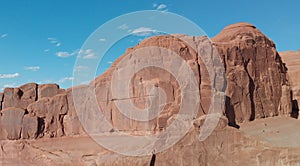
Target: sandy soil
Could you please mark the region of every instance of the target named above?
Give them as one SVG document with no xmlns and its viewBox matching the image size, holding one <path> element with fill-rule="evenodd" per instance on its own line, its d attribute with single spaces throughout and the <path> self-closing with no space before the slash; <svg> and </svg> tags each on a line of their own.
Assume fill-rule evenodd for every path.
<svg viewBox="0 0 300 166">
<path fill-rule="evenodd" d="M 260 140 L 269 145 L 275 147 L 291 147 L 295 148 L 300 147 L 300 120 L 298 119 L 294 119 L 290 117 L 272 117 L 274 118 L 259 119 L 251 122 L 245 123 L 242 124 L 240 130 L 247 136 Z"/>
</svg>

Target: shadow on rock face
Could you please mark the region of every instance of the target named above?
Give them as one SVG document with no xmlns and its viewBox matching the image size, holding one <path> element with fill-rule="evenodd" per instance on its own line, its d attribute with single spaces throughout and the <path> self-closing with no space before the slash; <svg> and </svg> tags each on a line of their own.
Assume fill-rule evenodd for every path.
<svg viewBox="0 0 300 166">
<path fill-rule="evenodd" d="M 298 119 L 299 113 L 298 101 L 296 100 L 292 100 L 292 111 L 290 116 L 293 118 Z"/>
<path fill-rule="evenodd" d="M 240 126 L 236 124 L 235 115 L 234 108 L 231 103 L 231 98 L 227 96 L 226 95 L 225 104 L 226 105 L 225 112 L 226 116 L 228 120 L 228 125 L 235 128 L 239 129 L 240 127 Z"/>
</svg>

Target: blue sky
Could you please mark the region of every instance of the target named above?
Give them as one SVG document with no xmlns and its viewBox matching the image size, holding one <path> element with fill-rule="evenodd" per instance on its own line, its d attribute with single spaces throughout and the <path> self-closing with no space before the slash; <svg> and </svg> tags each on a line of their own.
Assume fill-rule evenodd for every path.
<svg viewBox="0 0 300 166">
<path fill-rule="evenodd" d="M 292 0 L 287 3 L 282 1 L 267 0 L 263 1 L 256 0 L 250 1 L 231 0 L 231 1 L 211 1 L 206 0 L 202 1 L 196 0 L 185 1 L 173 0 L 161 1 L 121 0 L 99 1 L 93 0 L 89 1 L 59 0 L 22 0 L 0 0 L 0 54 L 1 58 L 0 69 L 0 92 L 4 87 L 17 86 L 30 82 L 47 83 L 58 83 L 62 88 L 67 88 L 72 85 L 73 73 L 73 69 L 78 52 L 83 53 L 87 58 L 92 59 L 94 55 L 91 50 L 80 50 L 86 39 L 100 26 L 106 22 L 121 15 L 132 12 L 146 10 L 156 10 L 172 12 L 183 16 L 194 22 L 203 29 L 209 37 L 213 37 L 223 29 L 227 25 L 238 22 L 248 22 L 255 25 L 276 43 L 278 51 L 293 50 L 298 50 L 300 47 L 300 18 L 300 10 L 299 12 L 300 1 Z M 101 64 L 97 74 L 108 68 L 112 61 L 123 53 L 127 47 L 132 46 L 138 42 L 142 37 L 138 38 L 135 37 L 125 40 L 109 50 L 109 56 L 105 57 Z M 80 70 L 84 70 L 85 66 L 81 66 Z M 104 42 L 108 39 L 101 39 Z"/>
</svg>

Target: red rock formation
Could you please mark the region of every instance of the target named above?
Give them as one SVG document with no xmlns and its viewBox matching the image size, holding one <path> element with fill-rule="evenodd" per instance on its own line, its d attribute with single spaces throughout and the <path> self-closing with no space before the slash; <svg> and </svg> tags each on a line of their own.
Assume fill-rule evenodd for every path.
<svg viewBox="0 0 300 166">
<path fill-rule="evenodd" d="M 300 50 L 298 51 L 293 51 L 281 52 L 280 54 L 282 58 L 288 69 L 288 73 L 287 71 L 289 81 L 292 87 L 293 93 L 293 99 L 300 101 L 300 79 L 299 81 L 300 75 L 299 69 L 300 65 Z"/>
<path fill-rule="evenodd" d="M 288 69 L 287 73 L 288 75 L 288 79 L 291 85 L 292 92 L 293 106 L 292 104 L 293 111 L 291 116 L 297 118 L 298 118 L 299 111 L 300 93 L 300 79 L 299 81 L 300 75 L 300 69 L 299 71 L 300 63 L 300 50 L 296 51 L 292 51 L 282 52 L 280 54 Z"/>
<path fill-rule="evenodd" d="M 21 138 L 21 135 L 22 123 L 25 112 L 25 110 L 20 108 L 10 107 L 8 108 L 6 108 L 1 111 L 2 114 L 0 120 L 0 124 L 2 132 L 1 133 L 1 138 L 7 139 L 16 140 Z"/>
<path fill-rule="evenodd" d="M 67 115 L 68 107 L 67 97 L 63 89 L 60 89 L 58 85 L 54 84 L 38 85 L 34 83 L 30 83 L 21 86 L 17 88 L 6 88 L 3 93 L 0 94 L 0 108 L 2 108 L 1 113 L 1 121 L 0 129 L 1 127 L 0 139 L 32 139 L 38 136 L 59 137 L 64 135 L 63 122 L 63 117 L 66 113 Z"/>
<path fill-rule="evenodd" d="M 70 136 L 84 134 L 74 104 L 74 96 L 78 98 L 78 104 L 80 109 L 93 115 L 93 111 L 97 111 L 99 105 L 104 116 L 89 116 L 85 119 L 88 127 L 100 132 L 118 130 L 145 133 L 145 131 L 156 132 L 163 130 L 172 123 L 180 107 L 182 97 L 179 85 L 174 76 L 163 69 L 152 67 L 138 71 L 133 77 L 129 79 L 131 97 L 125 99 L 112 97 L 111 86 L 112 75 L 118 65 L 122 60 L 131 55 L 137 50 L 149 47 L 154 48 L 143 53 L 154 55 L 166 49 L 179 55 L 190 67 L 194 76 L 199 82 L 199 88 L 201 104 L 198 111 L 198 117 L 208 114 L 212 94 L 209 73 L 205 66 L 203 54 L 210 58 L 215 52 L 209 40 L 205 37 L 196 37 L 181 35 L 161 36 L 152 37 L 143 41 L 135 47 L 131 48 L 112 65 L 110 69 L 90 83 L 90 86 L 80 86 L 73 89 L 63 90 L 57 84 L 38 85 L 33 83 L 24 85 L 18 88 L 7 88 L 0 95 L 0 108 L 2 108 L 1 127 L 5 132 L 0 135 L 1 139 L 17 139 L 21 138 L 28 139 L 45 136 L 50 137 Z M 226 114 L 230 123 L 241 122 L 283 114 L 289 114 L 291 110 L 290 88 L 286 80 L 286 70 L 275 48 L 275 44 L 252 25 L 244 23 L 227 26 L 220 34 L 212 39 L 223 60 L 226 71 L 227 83 Z M 145 108 L 149 103 L 150 89 L 154 86 L 164 90 L 167 102 L 162 112 L 155 118 L 147 122 L 137 121 L 124 116 L 116 106 L 115 101 L 120 100 L 131 100 L 137 108 Z M 21 118 L 20 128 L 6 128 L 4 124 L 13 119 L 14 110 L 23 109 L 15 118 Z M 124 61 L 124 66 L 119 66 L 118 70 L 128 66 L 135 67 L 140 61 Z M 94 120 L 103 121 L 106 119 L 113 126 L 95 125 Z M 166 64 L 172 62 L 174 58 L 161 59 Z M 96 98 L 91 96 L 95 87 Z M 16 107 L 16 109 L 5 109 L 9 107 Z M 98 104 L 93 106 L 94 101 Z M 85 116 L 80 113 L 79 117 Z"/>
<path fill-rule="evenodd" d="M 97 99 L 101 109 L 106 117 L 113 126 L 119 130 L 128 131 L 151 131 L 153 132 L 162 130 L 172 122 L 173 115 L 177 113 L 180 107 L 180 102 L 181 98 L 179 85 L 171 74 L 164 70 L 155 67 L 151 67 L 138 71 L 130 81 L 131 83 L 130 91 L 132 95 L 132 97 L 125 100 L 132 100 L 137 107 L 144 108 L 149 101 L 149 90 L 154 85 L 163 89 L 166 94 L 168 103 L 160 115 L 149 122 L 136 121 L 128 118 L 122 114 L 115 104 L 115 100 L 124 100 L 122 99 L 113 99 L 111 89 L 111 78 L 117 64 L 127 56 L 131 56 L 134 51 L 145 48 L 151 47 L 151 51 L 144 49 L 145 53 L 149 53 L 155 55 L 155 53 L 159 54 L 164 49 L 168 49 L 174 52 L 183 58 L 193 71 L 196 79 L 201 82 L 199 89 L 202 105 L 199 109 L 199 116 L 206 114 L 210 103 L 211 94 L 210 87 L 210 81 L 205 66 L 199 64 L 203 64 L 202 60 L 199 56 L 197 47 L 192 48 L 186 41 L 191 41 L 192 44 L 197 43 L 200 45 L 209 40 L 204 37 L 193 37 L 182 35 L 180 36 L 162 36 L 152 37 L 143 41 L 136 46 L 127 50 L 125 54 L 115 61 L 111 68 L 102 75 L 95 79 L 90 85 L 95 87 Z M 133 61 L 129 61 L 119 68 L 121 70 L 127 66 L 131 66 L 134 67 L 143 62 Z M 164 63 L 172 62 L 172 58 L 168 59 L 163 59 Z"/>
<path fill-rule="evenodd" d="M 37 93 L 36 92 L 37 88 L 37 84 L 33 83 L 29 83 L 31 84 L 25 84 L 18 88 L 5 88 L 4 93 L 3 109 L 6 108 L 11 107 L 15 107 L 19 108 L 26 109 L 28 105 L 36 101 L 37 97 Z"/>
<path fill-rule="evenodd" d="M 36 102 L 28 106 L 28 112 L 33 115 L 37 116 L 39 118 L 43 121 L 43 125 L 42 123 L 44 129 L 42 134 L 43 134 L 49 137 L 55 137 L 59 136 L 59 137 L 64 135 L 63 128 L 63 116 L 67 113 L 68 107 L 67 99 L 66 94 L 59 94 L 52 97 L 53 98 L 48 97 L 44 97 Z"/>
<path fill-rule="evenodd" d="M 38 92 L 38 98 L 41 99 L 45 97 L 52 97 L 58 94 L 64 93 L 64 90 L 59 88 L 60 87 L 56 84 L 42 84 L 44 85 L 39 85 Z"/>
<path fill-rule="evenodd" d="M 241 23 L 227 26 L 216 36 L 212 38 L 223 59 L 226 70 L 227 82 L 227 116 L 229 116 L 230 121 L 234 123 L 234 120 L 241 122 L 278 115 L 279 114 L 287 114 L 291 112 L 291 103 L 289 93 L 289 89 L 287 86 L 286 73 L 286 69 L 279 55 L 276 51 L 275 44 L 261 32 L 252 25 L 245 23 Z"/>
</svg>

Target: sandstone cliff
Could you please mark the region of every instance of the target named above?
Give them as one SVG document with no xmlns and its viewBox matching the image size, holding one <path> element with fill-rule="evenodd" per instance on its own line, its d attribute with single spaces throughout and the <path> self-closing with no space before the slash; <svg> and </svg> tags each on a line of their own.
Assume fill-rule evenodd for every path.
<svg viewBox="0 0 300 166">
<path fill-rule="evenodd" d="M 289 115 L 292 110 L 289 83 L 286 76 L 287 70 L 282 62 L 281 58 L 277 52 L 274 43 L 261 32 L 252 25 L 245 23 L 239 23 L 225 28 L 216 36 L 212 40 L 219 53 L 226 71 L 227 86 L 226 95 L 226 109 L 222 110 L 227 117 L 230 125 L 236 127 L 236 123 L 280 115 Z M 95 118 L 107 119 L 113 127 L 97 126 L 99 131 L 110 131 L 114 130 L 136 132 L 159 132 L 173 122 L 174 115 L 178 113 L 182 96 L 178 83 L 172 74 L 158 68 L 150 67 L 145 70 L 138 71 L 130 81 L 130 89 L 131 97 L 124 100 L 132 100 L 137 107 L 144 108 L 149 102 L 149 90 L 154 85 L 164 90 L 167 97 L 167 104 L 159 116 L 147 122 L 142 122 L 130 119 L 123 115 L 116 106 L 115 102 L 122 99 L 112 98 L 111 85 L 111 78 L 117 64 L 136 50 L 147 47 L 155 47 L 149 52 L 160 52 L 164 49 L 168 49 L 174 52 L 184 59 L 191 68 L 195 78 L 199 81 L 200 103 L 197 118 L 207 114 L 211 101 L 211 80 L 208 75 L 208 71 L 203 62 L 202 54 L 207 54 L 211 58 L 216 50 L 212 48 L 209 40 L 205 37 L 195 37 L 183 35 L 174 36 L 156 36 L 145 40 L 136 46 L 127 50 L 125 54 L 115 61 L 111 68 L 93 81 L 87 86 L 81 86 L 74 88 L 81 93 L 75 95 L 81 96 L 79 101 L 82 109 L 91 108 L 91 99 L 88 95 L 91 88 L 95 88 L 97 102 L 104 116 Z M 30 138 L 72 136 L 85 134 L 78 119 L 74 105 L 72 88 L 66 90 L 60 89 L 56 84 L 40 85 L 30 83 L 17 88 L 7 88 L 0 95 L 1 122 L 0 133 L 0 139 L 26 139 Z M 123 67 L 128 66 L 136 67 L 139 61 L 132 61 L 128 60 Z M 172 62 L 173 58 L 163 59 L 163 63 Z M 89 126 L 96 127 L 92 122 L 94 117 L 90 117 Z M 207 46 L 210 51 L 204 50 Z"/>
<path fill-rule="evenodd" d="M 245 23 L 241 23 L 227 26 L 216 36 L 212 39 L 216 45 L 223 59 L 226 70 L 227 84 L 227 107 L 226 114 L 230 122 L 234 123 L 234 121 L 241 122 L 252 120 L 259 118 L 263 118 L 275 116 L 282 114 L 287 115 L 291 113 L 291 105 L 289 84 L 286 77 L 287 70 L 282 61 L 280 56 L 276 50 L 275 44 L 253 25 Z"/>
<path fill-rule="evenodd" d="M 289 82 L 290 80 L 291 88 L 293 93 L 292 94 L 293 101 L 292 102 L 293 111 L 292 113 L 294 117 L 298 117 L 298 113 L 299 109 L 298 105 L 298 101 L 300 101 L 300 83 L 299 79 L 300 74 L 299 70 L 300 64 L 300 50 L 296 51 L 292 51 L 282 52 L 280 54 L 282 58 L 288 69 L 288 73 L 287 71 L 288 77 Z"/>
</svg>

